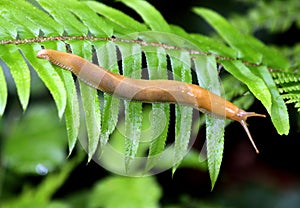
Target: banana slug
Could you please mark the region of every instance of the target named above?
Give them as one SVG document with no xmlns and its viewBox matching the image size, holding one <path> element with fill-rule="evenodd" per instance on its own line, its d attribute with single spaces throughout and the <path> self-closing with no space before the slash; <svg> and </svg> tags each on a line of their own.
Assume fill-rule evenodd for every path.
<svg viewBox="0 0 300 208">
<path fill-rule="evenodd" d="M 247 112 L 239 108 L 234 104 L 211 92 L 197 85 L 171 80 L 151 80 L 133 79 L 117 74 L 113 73 L 82 58 L 76 55 L 49 49 L 43 49 L 38 52 L 37 57 L 40 58 L 45 59 L 58 66 L 75 74 L 82 81 L 91 86 L 104 92 L 123 99 L 152 103 L 157 102 L 176 103 L 189 106 L 206 113 L 210 113 L 219 117 L 223 117 L 240 122 L 244 129 L 257 153 L 259 152 L 253 140 L 246 123 L 247 118 L 252 116 L 265 117 L 265 115 L 254 113 L 256 112 Z"/>
</svg>

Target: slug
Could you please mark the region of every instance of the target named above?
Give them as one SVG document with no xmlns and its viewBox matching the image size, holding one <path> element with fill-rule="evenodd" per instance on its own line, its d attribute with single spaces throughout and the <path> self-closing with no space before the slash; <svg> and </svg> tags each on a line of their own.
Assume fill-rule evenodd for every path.
<svg viewBox="0 0 300 208">
<path fill-rule="evenodd" d="M 246 123 L 247 118 L 252 116 L 265 117 L 265 115 L 254 113 L 256 112 L 247 112 L 239 108 L 234 104 L 211 92 L 197 85 L 171 80 L 151 80 L 133 79 L 117 74 L 111 72 L 102 67 L 96 65 L 76 55 L 49 49 L 43 49 L 38 52 L 37 57 L 40 58 L 45 59 L 58 66 L 75 74 L 82 81 L 91 86 L 104 92 L 123 99 L 152 103 L 156 102 L 160 103 L 164 102 L 169 103 L 176 103 L 189 106 L 206 113 L 210 113 L 219 117 L 223 117 L 240 122 L 244 129 L 257 153 L 259 152 L 253 140 Z"/>
</svg>

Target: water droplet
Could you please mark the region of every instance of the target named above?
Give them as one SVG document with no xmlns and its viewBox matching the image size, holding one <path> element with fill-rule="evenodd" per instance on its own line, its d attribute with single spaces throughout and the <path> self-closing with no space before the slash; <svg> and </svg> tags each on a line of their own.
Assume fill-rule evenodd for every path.
<svg viewBox="0 0 300 208">
<path fill-rule="evenodd" d="M 41 175 L 46 175 L 48 172 L 48 168 L 44 166 L 44 165 L 39 163 L 36 167 L 35 169 L 38 174 Z"/>
</svg>

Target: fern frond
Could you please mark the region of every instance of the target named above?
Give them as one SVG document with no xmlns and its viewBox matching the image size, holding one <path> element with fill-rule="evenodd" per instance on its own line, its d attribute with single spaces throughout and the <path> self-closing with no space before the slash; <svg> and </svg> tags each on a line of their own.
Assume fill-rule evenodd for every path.
<svg viewBox="0 0 300 208">
<path fill-rule="evenodd" d="M 270 49 L 253 37 L 243 35 L 225 19 L 213 11 L 203 8 L 195 8 L 194 11 L 209 22 L 222 38 L 224 42 L 219 42 L 209 37 L 197 34 L 190 34 L 177 26 L 169 25 L 158 11 L 146 1 L 138 0 L 121 0 L 125 5 L 133 9 L 140 15 L 144 22 L 140 23 L 122 12 L 103 4 L 92 1 L 67 0 L 58 2 L 53 0 L 36 0 L 36 5 L 22 0 L 11 1 L 3 0 L 0 4 L 3 16 L 0 17 L 0 59 L 9 68 L 16 85 L 19 98 L 24 111 L 27 107 L 30 91 L 30 79 L 29 68 L 33 68 L 49 90 L 57 106 L 59 116 L 65 115 L 67 129 L 69 140 L 69 148 L 71 152 L 78 138 L 80 126 L 84 126 L 87 132 L 88 140 L 81 141 L 88 152 L 89 160 L 94 156 L 99 159 L 102 154 L 98 147 L 102 148 L 107 147 L 110 135 L 118 128 L 119 110 L 122 106 L 120 100 L 107 94 L 103 95 L 95 90 L 90 88 L 79 82 L 81 98 L 77 97 L 76 88 L 77 84 L 70 73 L 53 66 L 43 60 L 38 60 L 35 55 L 42 47 L 64 51 L 70 51 L 116 73 L 122 73 L 127 76 L 137 78 L 141 77 L 144 56 L 148 74 L 150 79 L 165 79 L 169 78 L 168 69 L 176 80 L 191 82 L 191 70 L 195 67 L 196 77 L 200 85 L 221 95 L 221 85 L 218 80 L 217 65 L 222 65 L 233 76 L 245 84 L 255 97 L 259 99 L 273 118 L 280 114 L 284 118 L 288 117 L 285 106 L 277 96 L 278 92 L 267 68 L 284 69 L 289 68 L 289 62 L 278 53 Z M 127 131 L 125 135 L 124 168 L 122 174 L 129 174 L 131 166 L 137 165 L 135 160 L 142 138 L 142 104 L 125 101 L 125 124 Z M 170 123 L 169 104 L 152 104 L 152 136 L 156 139 L 149 142 L 146 168 L 152 169 L 155 161 L 150 159 L 162 155 L 166 147 L 166 140 Z M 189 149 L 189 137 L 192 126 L 192 109 L 188 107 L 176 106 L 175 113 L 175 146 L 172 150 L 171 166 L 175 169 Z M 223 121 L 207 115 L 206 123 L 208 144 L 208 163 L 213 185 L 219 172 L 223 153 L 224 125 Z M 1 70 L 0 75 L 0 115 L 3 113 L 7 99 L 6 81 Z M 272 119 L 274 125 L 280 134 L 287 134 L 289 125 L 288 120 Z M 80 108 L 84 111 L 85 124 L 80 124 Z M 212 136 L 212 132 L 219 132 L 217 137 Z"/>
<path fill-rule="evenodd" d="M 292 83 L 296 82 L 296 83 L 300 81 L 300 77 L 298 73 L 286 72 L 273 72 L 272 74 L 275 79 L 276 84 L 280 85 L 285 84 Z"/>
<path fill-rule="evenodd" d="M 299 73 L 285 72 L 273 72 L 272 74 L 275 80 L 276 84 L 280 86 L 279 88 L 279 92 L 283 95 L 282 96 L 286 101 L 286 103 L 294 103 L 296 109 L 297 107 L 299 112 L 300 112 L 300 75 Z"/>
<path fill-rule="evenodd" d="M 299 29 L 300 25 L 300 19 L 298 14 L 300 7 L 300 2 L 296 0 L 279 1 L 275 0 L 269 1 L 262 1 L 264 0 L 256 1 L 248 0 L 249 4 L 251 7 L 246 15 L 234 15 L 231 19 L 230 17 L 230 22 L 235 26 L 239 28 L 246 33 L 252 33 L 262 28 L 267 30 L 273 33 L 277 33 L 287 31 L 294 23 Z M 243 3 L 248 3 L 244 1 Z"/>
</svg>

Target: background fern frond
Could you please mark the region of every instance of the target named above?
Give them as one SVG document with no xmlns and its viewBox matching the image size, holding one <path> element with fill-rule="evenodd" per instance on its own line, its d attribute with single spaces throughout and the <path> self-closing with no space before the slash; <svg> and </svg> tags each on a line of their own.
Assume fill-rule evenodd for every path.
<svg viewBox="0 0 300 208">
<path fill-rule="evenodd" d="M 271 1 L 266 1 L 260 0 L 258 1 L 248 0 L 243 3 L 249 3 L 250 7 L 246 15 L 234 15 L 231 19 L 230 17 L 230 22 L 235 26 L 239 28 L 246 33 L 253 33 L 258 31 L 262 29 L 267 30 L 272 33 L 281 33 L 288 30 L 294 25 L 299 28 L 300 26 L 300 19 L 298 13 L 300 6 L 300 2 L 296 0 L 278 1 L 275 0 Z"/>
<path fill-rule="evenodd" d="M 280 86 L 279 88 L 279 92 L 281 93 L 283 98 L 285 99 L 287 103 L 293 103 L 296 109 L 297 108 L 299 112 L 300 110 L 300 75 L 299 73 L 285 72 L 273 72 L 272 74 L 275 79 L 276 84 Z"/>
</svg>

